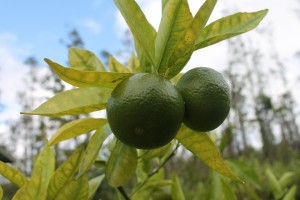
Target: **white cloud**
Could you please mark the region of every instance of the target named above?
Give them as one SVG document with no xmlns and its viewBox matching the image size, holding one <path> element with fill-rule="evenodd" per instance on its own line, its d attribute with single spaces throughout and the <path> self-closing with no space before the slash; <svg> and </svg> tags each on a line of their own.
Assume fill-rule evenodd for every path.
<svg viewBox="0 0 300 200">
<path fill-rule="evenodd" d="M 87 28 L 87 30 L 91 33 L 96 35 L 100 33 L 101 31 L 101 25 L 95 20 L 91 18 L 87 18 L 85 19 L 84 19 L 82 23 L 85 28 Z"/>
</svg>

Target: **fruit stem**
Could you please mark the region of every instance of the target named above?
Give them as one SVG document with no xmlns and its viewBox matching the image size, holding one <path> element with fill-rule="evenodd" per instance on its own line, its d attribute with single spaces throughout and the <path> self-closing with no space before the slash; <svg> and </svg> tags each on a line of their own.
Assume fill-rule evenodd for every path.
<svg viewBox="0 0 300 200">
<path fill-rule="evenodd" d="M 130 200 L 130 199 L 126 192 L 122 186 L 116 188 L 118 189 L 118 190 L 121 194 L 125 200 Z"/>
</svg>

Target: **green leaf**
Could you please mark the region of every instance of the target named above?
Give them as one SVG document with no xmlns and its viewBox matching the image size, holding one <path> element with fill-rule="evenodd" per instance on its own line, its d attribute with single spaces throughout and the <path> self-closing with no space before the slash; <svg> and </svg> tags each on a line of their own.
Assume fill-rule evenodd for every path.
<svg viewBox="0 0 300 200">
<path fill-rule="evenodd" d="M 180 72 L 189 60 L 194 50 L 194 45 L 197 37 L 201 30 L 203 29 L 207 22 L 217 2 L 217 0 L 206 0 L 202 6 L 200 8 L 196 14 L 193 19 L 188 25 L 188 26 L 182 34 L 178 41 L 177 42 L 175 47 L 171 54 L 167 66 L 170 68 L 163 72 L 163 71 L 160 73 L 166 73 L 166 77 L 169 79 L 173 77 Z"/>
<path fill-rule="evenodd" d="M 177 134 L 176 139 L 186 148 L 192 152 L 195 156 L 201 160 L 211 168 L 223 175 L 236 181 L 243 182 L 230 170 L 221 157 L 219 153 L 217 148 L 206 133 L 196 132 L 184 126 L 183 125 Z"/>
<path fill-rule="evenodd" d="M 88 179 L 86 175 L 84 175 L 79 178 L 80 179 L 74 179 L 69 182 L 68 182 L 66 186 L 62 188 L 55 199 L 56 200 L 87 200 L 88 198 L 89 192 L 89 188 Z"/>
<path fill-rule="evenodd" d="M 109 97 L 112 90 L 107 88 L 76 88 L 60 93 L 53 97 L 48 100 L 37 108 L 30 112 L 21 112 L 22 114 L 35 115 L 47 116 L 52 117 L 58 117 L 68 115 L 74 115 L 88 113 L 99 110 L 105 109 L 107 100 Z"/>
<path fill-rule="evenodd" d="M 294 185 L 294 186 L 290 188 L 286 194 L 284 196 L 282 200 L 295 200 L 296 199 L 295 196 L 296 198 L 297 189 L 297 185 Z"/>
<path fill-rule="evenodd" d="M 279 185 L 280 183 L 281 188 L 286 188 L 294 179 L 296 174 L 293 172 L 287 172 L 285 173 L 281 176 L 279 180 Z"/>
<path fill-rule="evenodd" d="M 50 145 L 54 145 L 62 141 L 72 138 L 76 137 L 82 134 L 91 132 L 91 131 L 103 126 L 107 123 L 107 119 L 93 118 L 83 118 L 81 119 L 75 120 L 65 124 L 61 127 L 59 129 L 52 137 L 49 142 Z"/>
<path fill-rule="evenodd" d="M 156 66 L 159 73 L 165 73 L 168 67 L 168 60 L 176 45 L 181 35 L 187 27 L 190 22 L 192 21 L 193 17 L 189 9 L 189 6 L 187 0 L 169 0 L 164 6 L 162 17 L 158 31 L 155 43 L 155 49 L 156 47 L 155 56 Z"/>
<path fill-rule="evenodd" d="M 133 52 L 128 62 L 128 67 L 130 70 L 130 71 L 134 73 L 138 73 L 142 71 L 140 66 L 140 62 L 134 53 Z"/>
<path fill-rule="evenodd" d="M 152 26 L 147 20 L 144 14 L 135 0 L 114 0 L 115 3 L 125 20 L 133 35 L 136 46 L 136 49 L 141 62 L 141 57 L 145 57 L 143 58 L 146 59 L 146 63 L 150 62 L 154 67 L 155 65 L 155 60 L 154 62 L 155 52 L 155 42 L 156 32 L 154 28 Z M 142 61 L 141 64 L 143 64 Z"/>
<path fill-rule="evenodd" d="M 94 178 L 89 181 L 89 195 L 88 199 L 92 199 L 95 194 L 101 183 L 104 178 L 104 174 L 99 176 L 98 176 Z"/>
<path fill-rule="evenodd" d="M 110 54 L 108 64 L 111 71 L 114 72 L 126 73 L 130 73 L 130 69 L 125 66 L 118 61 L 111 55 Z"/>
<path fill-rule="evenodd" d="M 69 49 L 68 60 L 69 58 L 69 63 L 72 68 L 84 71 L 100 71 L 105 72 L 106 70 L 105 66 L 102 63 L 95 54 L 90 51 L 86 50 L 76 47 L 70 47 Z"/>
<path fill-rule="evenodd" d="M 224 199 L 236 200 L 237 199 L 232 189 L 232 188 L 229 183 L 222 178 L 221 179 L 222 187 Z"/>
<path fill-rule="evenodd" d="M 18 187 L 21 187 L 27 183 L 27 179 L 25 175 L 21 172 L 19 170 L 15 169 L 12 167 L 1 161 L 0 162 L 0 174 L 11 182 Z"/>
<path fill-rule="evenodd" d="M 38 168 L 35 172 L 31 179 L 22 187 L 17 191 L 12 200 L 45 200 L 46 198 L 46 190 L 47 188 L 44 181 L 43 173 L 44 173 L 42 169 L 40 168 Z"/>
<path fill-rule="evenodd" d="M 169 152 L 170 148 L 171 150 L 174 144 L 173 140 L 172 142 L 168 143 L 168 144 L 163 146 L 159 148 L 149 150 L 145 150 L 147 151 L 142 155 L 142 158 L 146 160 L 151 159 L 155 157 L 161 157 L 165 155 L 165 153 Z"/>
<path fill-rule="evenodd" d="M 77 87 L 105 87 L 113 89 L 116 85 L 126 78 L 132 75 L 133 74 L 127 73 L 119 73 L 105 72 L 85 71 L 69 68 L 64 67 L 48 59 L 44 59 L 51 68 L 61 79 L 70 84 Z"/>
<path fill-rule="evenodd" d="M 53 175 L 55 168 L 55 158 L 54 153 L 50 146 L 49 146 L 47 140 L 43 149 L 42 149 L 37 158 L 34 164 L 33 170 L 32 173 L 32 177 L 39 176 L 41 176 L 41 180 L 46 189 L 47 188 L 51 177 Z"/>
<path fill-rule="evenodd" d="M 282 192 L 282 189 L 278 180 L 274 174 L 270 169 L 266 169 L 266 171 L 265 172 L 268 179 L 268 184 L 272 190 L 272 193 L 276 196 L 274 197 L 279 197 Z"/>
<path fill-rule="evenodd" d="M 238 35 L 249 31 L 253 29 L 258 26 L 258 25 L 267 14 L 268 10 L 261 10 L 261 11 L 250 13 L 237 13 L 220 19 L 210 24 L 203 29 L 198 36 L 195 43 L 195 50 L 206 47 L 213 44 L 217 43 L 221 41 Z"/>
<path fill-rule="evenodd" d="M 137 165 L 138 157 L 136 149 L 126 145 L 121 142 L 118 141 L 115 146 L 108 160 L 107 166 L 106 168 L 105 175 L 109 185 L 113 187 L 118 187 L 123 185 L 134 175 Z"/>
<path fill-rule="evenodd" d="M 55 172 L 51 178 L 49 183 L 48 192 L 48 196 L 49 200 L 54 200 L 58 194 L 61 189 L 73 178 L 75 174 L 78 170 L 82 159 L 84 148 L 80 147 L 64 162 L 63 162 Z"/>
<path fill-rule="evenodd" d="M 94 166 L 98 168 L 105 168 L 106 166 L 106 160 L 102 160 L 99 158 L 98 157 L 94 163 Z"/>
<path fill-rule="evenodd" d="M 181 200 L 185 200 L 184 193 L 183 193 L 181 185 L 178 177 L 175 172 L 173 172 L 172 177 L 173 184 L 172 187 L 172 199 Z"/>
<path fill-rule="evenodd" d="M 0 200 L 2 200 L 3 196 L 3 190 L 0 184 Z"/>
<path fill-rule="evenodd" d="M 78 177 L 87 172 L 92 166 L 96 160 L 100 149 L 101 148 L 103 143 L 108 136 L 111 132 L 111 131 L 108 124 L 102 127 L 98 127 L 100 128 L 94 133 L 89 142 L 85 151 L 82 163 L 81 163 L 78 175 Z"/>
</svg>

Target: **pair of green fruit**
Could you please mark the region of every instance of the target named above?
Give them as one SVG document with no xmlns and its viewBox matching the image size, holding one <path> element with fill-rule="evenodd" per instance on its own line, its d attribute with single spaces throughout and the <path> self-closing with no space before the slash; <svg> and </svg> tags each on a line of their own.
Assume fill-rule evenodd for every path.
<svg viewBox="0 0 300 200">
<path fill-rule="evenodd" d="M 111 128 L 116 137 L 125 144 L 141 149 L 148 149 L 157 148 L 170 142 L 175 137 L 183 121 L 187 127 L 196 131 L 205 132 L 210 131 L 216 128 L 224 121 L 228 114 L 230 109 L 230 89 L 222 74 L 210 68 L 200 67 L 190 70 L 181 77 L 176 86 L 169 81 L 155 74 L 143 73 L 136 74 L 126 79 L 116 86 L 109 99 L 107 105 L 107 118 Z"/>
</svg>

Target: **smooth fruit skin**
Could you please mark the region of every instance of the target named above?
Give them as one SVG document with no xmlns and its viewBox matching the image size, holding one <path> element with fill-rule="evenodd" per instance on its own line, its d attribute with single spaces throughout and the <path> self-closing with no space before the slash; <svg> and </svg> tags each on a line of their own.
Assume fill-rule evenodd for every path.
<svg viewBox="0 0 300 200">
<path fill-rule="evenodd" d="M 213 69 L 204 67 L 198 67 L 190 70 L 183 75 L 177 84 L 177 88 L 180 92 L 185 102 L 185 109 L 184 124 L 188 127 L 196 131 L 207 132 L 217 128 L 220 124 L 221 125 L 228 115 L 230 110 L 230 88 L 228 84 L 221 73 L 218 72 Z"/>
<path fill-rule="evenodd" d="M 162 146 L 170 142 L 175 136 L 181 125 L 184 114 L 184 102 L 180 94 L 174 86 L 167 80 L 154 74 L 140 73 L 132 76 L 126 79 L 116 86 L 109 99 L 107 105 L 107 117 L 110 127 L 117 138 L 124 143 L 133 147 L 141 149 L 150 149 Z"/>
</svg>

